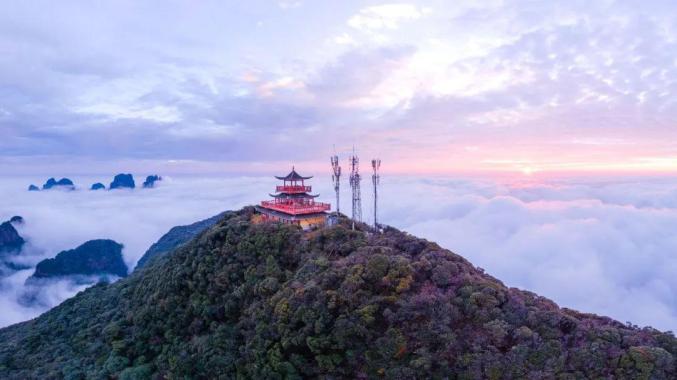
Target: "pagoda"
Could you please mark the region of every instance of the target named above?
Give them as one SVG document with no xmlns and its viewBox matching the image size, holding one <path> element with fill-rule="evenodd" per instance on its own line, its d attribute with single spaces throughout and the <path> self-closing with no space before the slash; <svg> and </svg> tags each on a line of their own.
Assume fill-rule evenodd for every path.
<svg viewBox="0 0 677 380">
<path fill-rule="evenodd" d="M 273 200 L 263 201 L 257 208 L 261 216 L 261 221 L 273 221 L 299 225 L 305 230 L 315 227 L 324 225 L 327 219 L 327 215 L 326 211 L 330 211 L 330 204 L 326 203 L 314 202 L 319 195 L 311 195 L 312 187 L 305 184 L 305 181 L 311 179 L 312 176 L 306 177 L 299 175 L 292 167 L 292 171 L 287 175 L 283 177 L 277 176 L 275 178 L 282 181 L 282 185 L 276 186 L 275 194 L 270 194 Z"/>
</svg>

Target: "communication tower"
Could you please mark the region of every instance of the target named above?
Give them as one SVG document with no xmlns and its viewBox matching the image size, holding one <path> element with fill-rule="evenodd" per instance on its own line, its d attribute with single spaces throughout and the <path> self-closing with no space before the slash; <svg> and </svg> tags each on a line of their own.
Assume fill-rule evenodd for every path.
<svg viewBox="0 0 677 380">
<path fill-rule="evenodd" d="M 373 186 L 374 208 L 374 228 L 378 230 L 379 226 L 377 217 L 378 215 L 377 211 L 378 197 L 378 186 L 380 182 L 380 176 L 379 172 L 380 170 L 381 160 L 377 158 L 371 161 L 372 166 L 373 170 L 372 179 Z"/>
<path fill-rule="evenodd" d="M 350 176 L 350 183 L 352 191 L 352 208 L 353 230 L 355 226 L 355 221 L 362 222 L 361 195 L 360 187 L 361 177 L 359 173 L 359 158 L 355 154 L 353 147 L 353 154 L 350 158 L 351 173 Z"/>
<path fill-rule="evenodd" d="M 336 214 L 338 217 L 340 210 L 339 206 L 340 184 L 341 168 L 339 165 L 338 157 L 339 156 L 335 155 L 331 157 L 331 163 L 333 171 L 332 179 L 336 196 Z"/>
</svg>

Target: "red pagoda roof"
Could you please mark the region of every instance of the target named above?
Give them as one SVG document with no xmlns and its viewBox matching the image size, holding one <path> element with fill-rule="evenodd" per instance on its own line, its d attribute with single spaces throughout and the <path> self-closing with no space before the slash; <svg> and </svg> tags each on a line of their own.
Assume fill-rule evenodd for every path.
<svg viewBox="0 0 677 380">
<path fill-rule="evenodd" d="M 319 197 L 319 194 L 314 194 L 316 195 L 305 193 L 281 193 L 277 194 L 269 194 L 270 196 L 274 198 L 287 199 L 306 199 L 315 198 Z"/>
<path fill-rule="evenodd" d="M 262 201 L 261 206 L 265 208 L 281 212 L 286 214 L 293 215 L 313 214 L 317 213 L 321 213 L 330 210 L 330 205 L 326 203 L 315 202 L 307 204 L 283 203 L 272 201 Z"/>
<path fill-rule="evenodd" d="M 300 181 L 310 179 L 313 177 L 311 176 L 305 177 L 300 175 L 296 172 L 294 168 L 292 168 L 292 170 L 288 175 L 283 177 L 277 176 L 274 177 L 278 179 L 285 181 Z"/>
</svg>

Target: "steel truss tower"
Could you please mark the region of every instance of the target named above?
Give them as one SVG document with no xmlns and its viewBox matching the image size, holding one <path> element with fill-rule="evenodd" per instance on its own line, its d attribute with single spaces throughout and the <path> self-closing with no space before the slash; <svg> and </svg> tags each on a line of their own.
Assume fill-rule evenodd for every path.
<svg viewBox="0 0 677 380">
<path fill-rule="evenodd" d="M 331 161 L 333 172 L 332 179 L 336 196 L 336 215 L 338 216 L 340 212 L 340 184 L 341 168 L 339 165 L 338 157 L 339 156 L 335 155 L 331 157 Z"/>
<path fill-rule="evenodd" d="M 374 208 L 374 228 L 378 230 L 379 227 L 378 222 L 377 203 L 378 205 L 378 186 L 380 183 L 380 176 L 379 172 L 380 170 L 381 160 L 377 158 L 371 161 L 372 166 L 373 170 L 372 179 L 373 186 Z"/>
<path fill-rule="evenodd" d="M 353 228 L 354 230 L 355 221 L 362 222 L 361 196 L 361 192 L 360 187 L 361 177 L 359 173 L 359 159 L 353 151 L 353 156 L 350 157 L 351 174 L 350 175 L 350 183 L 352 191 L 352 210 Z"/>
</svg>

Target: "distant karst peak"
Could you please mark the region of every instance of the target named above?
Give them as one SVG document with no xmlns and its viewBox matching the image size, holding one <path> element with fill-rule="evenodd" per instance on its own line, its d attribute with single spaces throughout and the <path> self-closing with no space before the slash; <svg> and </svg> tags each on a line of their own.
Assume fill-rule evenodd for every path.
<svg viewBox="0 0 677 380">
<path fill-rule="evenodd" d="M 126 188 L 131 189 L 135 189 L 135 182 L 132 174 L 128 174 L 120 173 L 122 174 L 117 174 L 114 178 L 113 182 L 110 184 L 109 188 L 110 190 Z"/>
<path fill-rule="evenodd" d="M 162 177 L 157 175 L 149 175 L 143 184 L 143 188 L 151 188 L 155 187 L 155 183 L 162 180 Z"/>
</svg>

